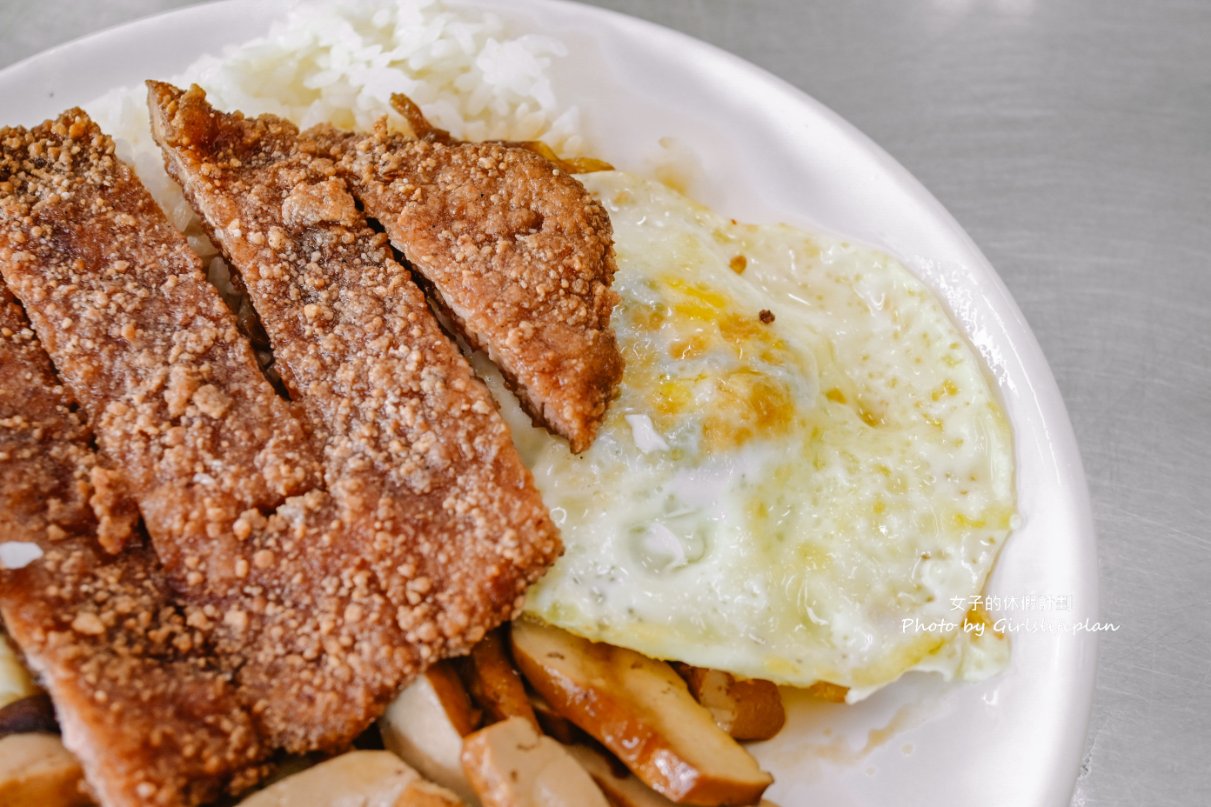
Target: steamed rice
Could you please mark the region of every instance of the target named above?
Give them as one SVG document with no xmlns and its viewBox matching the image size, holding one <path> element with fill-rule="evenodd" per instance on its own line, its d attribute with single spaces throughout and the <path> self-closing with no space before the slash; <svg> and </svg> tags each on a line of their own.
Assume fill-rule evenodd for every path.
<svg viewBox="0 0 1211 807">
<path fill-rule="evenodd" d="M 464 139 L 543 140 L 563 154 L 581 154 L 578 109 L 560 106 L 550 79 L 552 65 L 567 54 L 564 44 L 550 37 L 517 33 L 496 14 L 460 7 L 437 0 L 340 0 L 300 3 L 264 36 L 201 58 L 169 81 L 179 86 L 201 85 L 217 108 L 241 110 L 250 115 L 274 113 L 304 128 L 325 121 L 346 129 L 367 130 L 384 115 L 401 126 L 402 121 L 389 105 L 390 94 L 402 91 L 418 103 L 433 123 Z M 165 174 L 160 153 L 150 135 L 144 86 L 120 87 L 84 106 L 92 117 L 117 140 L 120 157 L 130 162 L 168 216 L 205 259 L 216 254 L 177 185 Z"/>
</svg>

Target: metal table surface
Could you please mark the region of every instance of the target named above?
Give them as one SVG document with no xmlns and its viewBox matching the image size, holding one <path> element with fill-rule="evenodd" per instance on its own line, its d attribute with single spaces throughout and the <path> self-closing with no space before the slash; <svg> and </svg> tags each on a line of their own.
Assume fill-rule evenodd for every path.
<svg viewBox="0 0 1211 807">
<path fill-rule="evenodd" d="M 1099 537 L 1102 619 L 1122 626 L 1117 633 L 1102 635 L 1097 683 L 1086 753 L 1072 805 L 1191 805 L 1211 803 L 1211 727 L 1211 622 L 1204 613 L 1211 576 L 1211 281 L 1211 110 L 1211 3 L 1200 0 L 881 0 L 812 3 L 799 0 L 591 0 L 599 5 L 649 19 L 719 45 L 795 84 L 862 129 L 914 173 L 967 229 L 1006 281 L 1042 344 L 1067 403 L 1085 462 Z M 4 0 L 0 7 L 0 67 L 101 27 L 189 4 L 188 0 Z"/>
</svg>

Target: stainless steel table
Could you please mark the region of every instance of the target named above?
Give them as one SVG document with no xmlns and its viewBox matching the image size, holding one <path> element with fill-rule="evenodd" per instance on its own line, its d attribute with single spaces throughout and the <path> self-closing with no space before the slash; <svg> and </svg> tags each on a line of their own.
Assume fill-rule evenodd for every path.
<svg viewBox="0 0 1211 807">
<path fill-rule="evenodd" d="M 723 47 L 794 83 L 864 130 L 913 172 L 960 221 L 997 267 L 1035 330 L 1063 391 L 1083 453 L 1099 533 L 1103 620 L 1122 625 L 1118 633 L 1104 635 L 1088 747 L 1072 805 L 1195 805 L 1211 803 L 1211 722 L 1211 621 L 1206 613 L 1211 576 L 1211 346 L 1211 4 L 1202 0 L 694 0 L 592 0 L 597 4 L 662 23 Z M 0 7 L 0 66 L 106 25 L 190 4 L 184 0 L 5 0 Z"/>
</svg>

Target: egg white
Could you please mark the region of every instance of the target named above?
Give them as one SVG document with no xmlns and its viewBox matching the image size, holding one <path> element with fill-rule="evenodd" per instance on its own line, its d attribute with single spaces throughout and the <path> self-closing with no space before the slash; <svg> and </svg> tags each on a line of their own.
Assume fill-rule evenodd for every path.
<svg viewBox="0 0 1211 807">
<path fill-rule="evenodd" d="M 801 686 L 823 681 L 849 688 L 852 700 L 916 668 L 975 678 L 993 672 L 1005 660 L 1005 641 L 988 630 L 979 638 L 968 605 L 981 590 L 1014 515 L 1012 440 L 1007 420 L 979 361 L 932 292 L 895 260 L 877 250 L 785 226 L 746 226 L 719 217 L 661 184 L 615 171 L 581 177 L 612 215 L 619 269 L 614 285 L 622 299 L 613 320 L 628 367 L 596 443 L 580 456 L 529 422 L 497 381 L 491 381 L 523 455 L 562 532 L 567 552 L 528 596 L 527 612 L 583 636 L 632 648 L 646 654 Z"/>
</svg>

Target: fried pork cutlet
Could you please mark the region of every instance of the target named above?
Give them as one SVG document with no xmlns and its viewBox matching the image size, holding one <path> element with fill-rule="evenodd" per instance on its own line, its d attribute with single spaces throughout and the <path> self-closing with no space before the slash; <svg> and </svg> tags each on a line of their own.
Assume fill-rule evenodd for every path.
<svg viewBox="0 0 1211 807">
<path fill-rule="evenodd" d="M 391 254 L 383 235 L 372 232 L 331 162 L 312 153 L 291 124 L 269 115 L 251 119 L 214 110 L 197 87 L 186 93 L 165 83 L 149 82 L 152 129 L 165 154 L 167 166 L 242 279 L 273 347 L 277 368 L 325 440 L 327 484 L 341 507 L 341 518 L 361 542 L 364 573 L 377 580 L 386 602 L 399 604 L 398 623 L 423 664 L 468 650 L 485 632 L 520 609 L 524 591 L 562 550 L 558 535 L 488 391 L 430 313 L 421 292 Z"/>
<path fill-rule="evenodd" d="M 338 158 L 338 166 L 371 217 L 381 222 L 391 241 L 429 285 L 437 302 L 471 345 L 487 351 L 535 422 L 568 439 L 574 453 L 590 446 L 623 373 L 623 363 L 609 319 L 618 296 L 609 288 L 616 269 L 609 216 L 576 179 L 528 148 L 500 143 L 446 142 L 444 138 L 416 139 L 387 131 L 384 124 L 367 136 L 345 135 L 325 126 L 306 135 Z"/>
<path fill-rule="evenodd" d="M 88 477 L 97 464 L 87 428 L 69 405 L 47 359 L 17 304 L 0 284 L 0 512 L 0 541 L 26 541 L 38 545 L 43 557 L 20 570 L 0 570 L 0 617 L 54 698 L 66 745 L 81 761 L 94 792 L 107 805 L 193 804 L 214 799 L 228 787 L 244 787 L 261 772 L 257 764 L 267 754 L 229 678 L 212 657 L 204 633 L 197 626 L 201 612 L 178 606 L 157 561 L 136 534 L 117 557 L 101 550 L 95 537 L 102 519 L 131 526 L 130 512 L 119 499 L 97 497 Z"/>
<path fill-rule="evenodd" d="M 321 469 L 299 417 L 267 384 L 227 308 L 205 280 L 201 264 L 129 169 L 114 157 L 107 139 L 83 113 L 71 113 L 33 130 L 0 130 L 0 269 L 11 291 L 21 299 L 60 375 L 93 422 L 100 448 L 114 467 L 122 469 L 166 568 L 176 577 L 239 582 L 234 566 L 239 544 L 231 525 L 277 508 L 287 497 L 316 488 Z"/>
<path fill-rule="evenodd" d="M 101 454 L 140 509 L 155 552 L 184 602 L 200 607 L 216 651 L 237 674 L 241 697 L 254 706 L 260 732 L 271 745 L 301 750 L 341 746 L 368 724 L 417 656 L 396 625 L 394 605 L 372 598 L 372 587 L 353 581 L 359 554 L 341 555 L 348 541 L 322 480 L 322 446 L 310 435 L 300 411 L 276 395 L 184 237 L 173 229 L 133 173 L 113 155 L 113 144 L 82 111 L 73 110 L 34 129 L 0 130 L 0 274 L 23 306 L 56 371 L 92 425 Z M 346 608 L 364 596 L 358 607 L 372 616 L 354 626 L 343 619 Z"/>
<path fill-rule="evenodd" d="M 271 747 L 340 746 L 372 720 L 379 705 L 401 681 L 400 664 L 383 665 L 386 656 L 416 657 L 400 634 L 393 605 L 371 600 L 367 586 L 354 584 L 358 556 L 340 557 L 333 535 L 342 535 L 334 504 L 321 487 L 322 448 L 309 434 L 296 410 L 275 395 L 183 237 L 172 229 L 131 171 L 113 156 L 113 143 L 78 109 L 36 128 L 0 130 L 0 273 L 22 304 L 61 378 L 94 427 L 99 448 L 123 487 L 137 501 L 158 557 L 183 602 L 195 607 L 192 626 L 207 633 L 223 665 L 238 672 L 238 694 L 255 715 L 259 731 Z M 362 594 L 368 601 L 357 607 L 378 617 L 348 625 L 343 613 Z"/>
<path fill-rule="evenodd" d="M 395 284 L 399 266 L 365 288 L 331 281 L 333 299 L 303 300 L 304 290 L 275 286 L 309 321 L 326 304 L 347 324 L 328 333 L 300 332 L 291 353 L 288 327 L 274 337 L 292 360 L 289 375 L 295 394 L 306 398 L 297 408 L 276 397 L 182 237 L 170 228 L 134 175 L 114 157 L 112 142 L 78 109 L 34 129 L 0 131 L 0 271 L 21 301 L 56 368 L 94 426 L 100 449 L 140 505 L 152 542 L 197 630 L 208 636 L 215 657 L 229 670 L 265 746 L 296 751 L 343 748 L 374 719 L 399 688 L 433 659 L 465 649 L 518 608 L 522 592 L 559 552 L 559 539 L 486 394 L 447 342 L 431 344 L 436 331 L 415 288 Z M 283 263 L 263 263 L 270 277 L 293 278 Z M 307 244 L 307 261 L 324 257 L 319 241 Z M 280 188 L 244 189 L 252 202 Z M 353 233 L 332 228 L 341 244 L 357 243 Z M 365 316 L 378 304 L 386 325 Z M 240 223 L 228 220 L 223 232 L 239 233 Z"/>
</svg>

